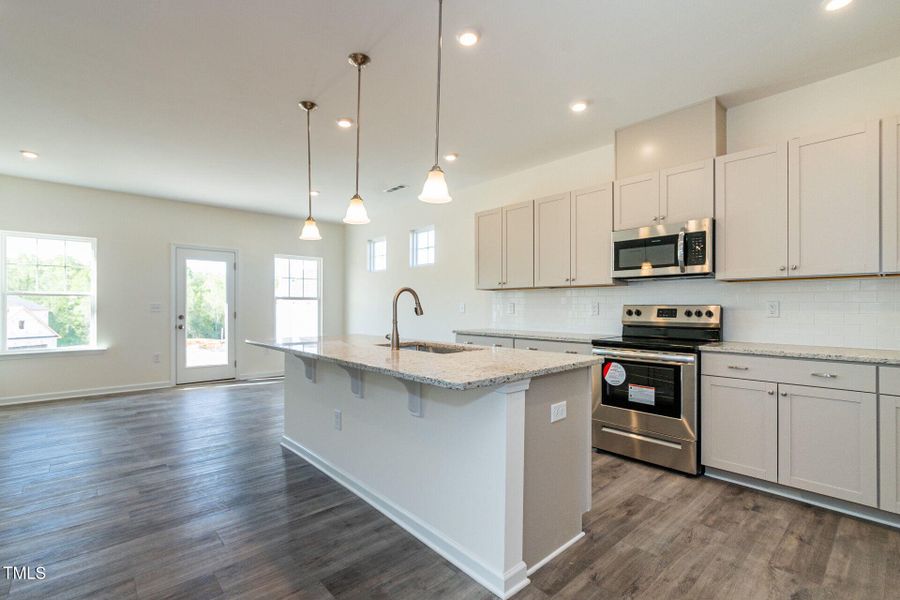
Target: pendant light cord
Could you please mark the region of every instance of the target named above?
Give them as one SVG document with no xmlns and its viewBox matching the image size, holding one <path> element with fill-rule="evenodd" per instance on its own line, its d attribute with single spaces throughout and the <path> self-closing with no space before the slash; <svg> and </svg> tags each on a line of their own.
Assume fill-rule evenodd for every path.
<svg viewBox="0 0 900 600">
<path fill-rule="evenodd" d="M 360 115 L 361 93 L 361 74 L 362 66 L 361 64 L 356 66 L 358 71 L 357 102 L 356 127 L 356 174 L 355 193 L 358 197 L 359 187 L 359 166 L 360 144 Z"/>
<path fill-rule="evenodd" d="M 443 0 L 438 0 L 439 6 L 438 35 L 438 40 L 437 47 L 438 51 L 437 72 L 436 113 L 435 140 L 434 165 L 438 166 L 439 152 L 440 113 L 441 95 L 441 76 L 442 54 L 442 6 Z"/>
<path fill-rule="evenodd" d="M 312 197 L 311 193 L 312 189 L 311 184 L 311 147 L 310 124 L 310 114 L 311 110 L 307 110 L 307 146 L 308 154 L 307 152 L 308 164 L 308 218 L 312 218 L 312 213 L 311 209 L 312 203 Z"/>
</svg>

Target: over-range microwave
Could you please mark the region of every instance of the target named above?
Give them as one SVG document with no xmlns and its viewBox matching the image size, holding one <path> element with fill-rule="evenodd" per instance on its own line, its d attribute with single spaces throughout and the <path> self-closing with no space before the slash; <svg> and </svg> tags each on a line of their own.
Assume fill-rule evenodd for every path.
<svg viewBox="0 0 900 600">
<path fill-rule="evenodd" d="M 631 278 L 686 276 L 708 276 L 713 274 L 714 264 L 714 222 L 711 217 L 677 224 L 663 224 L 612 232 L 612 277 L 617 278 Z"/>
</svg>

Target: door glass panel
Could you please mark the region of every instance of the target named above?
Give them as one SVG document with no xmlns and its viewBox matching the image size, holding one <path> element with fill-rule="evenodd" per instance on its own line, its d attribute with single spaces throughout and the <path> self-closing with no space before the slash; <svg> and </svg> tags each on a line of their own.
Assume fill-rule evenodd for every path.
<svg viewBox="0 0 900 600">
<path fill-rule="evenodd" d="M 228 365 L 228 336 L 227 269 L 228 263 L 221 261 L 187 259 L 185 263 L 186 282 L 185 289 L 185 355 L 187 367 Z"/>
</svg>

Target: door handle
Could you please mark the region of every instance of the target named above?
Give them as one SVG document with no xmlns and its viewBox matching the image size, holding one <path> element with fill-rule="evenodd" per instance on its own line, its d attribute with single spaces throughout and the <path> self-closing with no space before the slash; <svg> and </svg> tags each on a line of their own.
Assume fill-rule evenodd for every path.
<svg viewBox="0 0 900 600">
<path fill-rule="evenodd" d="M 685 236 L 685 232 L 682 228 L 678 235 L 678 245 L 677 249 L 678 255 L 678 265 L 681 272 L 684 273 L 686 269 L 685 266 L 685 253 L 684 246 Z"/>
</svg>

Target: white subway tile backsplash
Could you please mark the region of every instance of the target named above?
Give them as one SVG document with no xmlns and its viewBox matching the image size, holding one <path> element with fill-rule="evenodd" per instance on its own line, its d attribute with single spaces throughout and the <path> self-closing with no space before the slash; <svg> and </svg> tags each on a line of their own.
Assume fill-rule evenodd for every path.
<svg viewBox="0 0 900 600">
<path fill-rule="evenodd" d="M 620 319 L 622 304 L 721 304 L 724 308 L 724 336 L 727 340 L 895 349 L 900 349 L 900 278 L 858 279 L 728 283 L 705 279 L 681 279 L 632 282 L 626 285 L 603 288 L 586 288 L 498 292 L 493 295 L 492 326 L 496 328 L 619 334 L 621 329 Z M 781 318 L 771 318 L 766 316 L 767 301 L 781 302 Z M 515 315 L 506 314 L 504 308 L 509 301 L 516 304 Z M 600 315 L 592 315 L 593 303 L 599 303 Z"/>
</svg>

